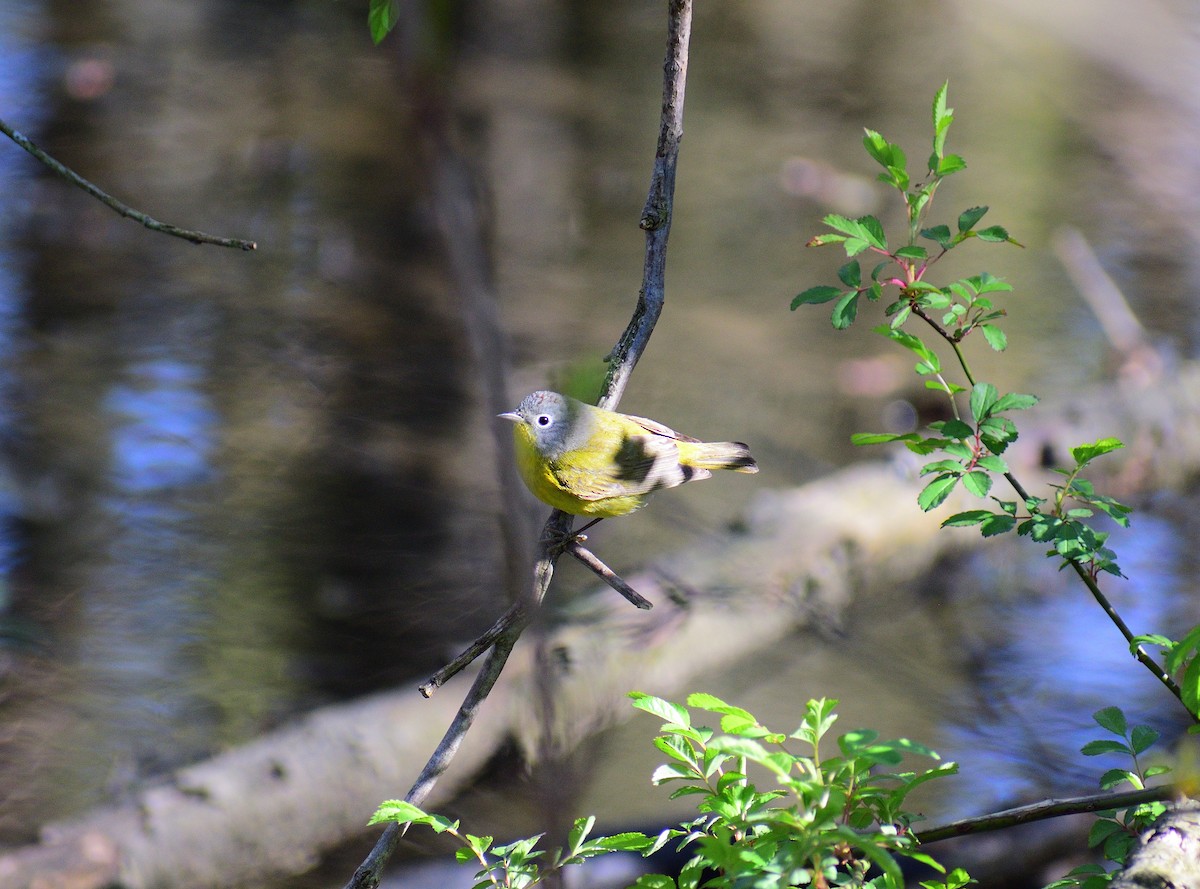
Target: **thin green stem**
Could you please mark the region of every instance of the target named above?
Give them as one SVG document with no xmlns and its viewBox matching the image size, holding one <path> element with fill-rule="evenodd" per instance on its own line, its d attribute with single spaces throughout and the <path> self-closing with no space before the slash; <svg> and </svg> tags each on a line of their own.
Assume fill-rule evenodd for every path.
<svg viewBox="0 0 1200 889">
<path fill-rule="evenodd" d="M 1179 701 L 1183 703 L 1182 691 L 1162 666 L 1157 663 L 1141 646 L 1134 643 L 1134 635 L 1112 604 L 1100 589 L 1094 578 L 1080 562 L 1070 559 L 1069 563 L 1099 605 L 1128 643 L 1132 655 L 1152 673 Z M 973 387 L 976 383 L 959 341 L 949 334 L 920 308 L 914 305 L 913 313 L 930 325 L 952 348 L 967 380 Z M 1041 512 L 1035 508 L 1030 508 L 1030 498 L 1025 488 L 1011 472 L 1005 472 L 1004 476 L 1031 514 Z M 1195 723 L 1200 724 L 1200 717 L 1184 704 L 1184 708 Z M 1061 494 L 1055 503 L 1061 512 Z"/>
</svg>

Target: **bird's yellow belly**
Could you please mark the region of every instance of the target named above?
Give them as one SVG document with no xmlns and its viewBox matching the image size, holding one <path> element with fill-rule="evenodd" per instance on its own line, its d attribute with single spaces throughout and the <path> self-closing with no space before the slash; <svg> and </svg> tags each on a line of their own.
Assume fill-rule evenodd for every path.
<svg viewBox="0 0 1200 889">
<path fill-rule="evenodd" d="M 596 518 L 605 518 L 625 515 L 644 505 L 646 497 L 640 494 L 630 494 L 594 499 L 586 499 L 577 495 L 561 482 L 553 464 L 542 456 L 522 428 L 517 427 L 514 441 L 519 471 L 526 485 L 536 497 L 552 507 L 571 514 Z M 569 463 L 573 459 L 588 458 L 570 451 L 561 458 Z"/>
</svg>

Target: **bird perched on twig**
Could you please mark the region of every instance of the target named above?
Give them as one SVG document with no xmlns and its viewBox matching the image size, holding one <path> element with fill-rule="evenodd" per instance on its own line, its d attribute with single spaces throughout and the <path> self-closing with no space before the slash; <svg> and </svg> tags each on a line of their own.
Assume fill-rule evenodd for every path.
<svg viewBox="0 0 1200 889">
<path fill-rule="evenodd" d="M 625 515 L 643 506 L 652 492 L 711 476 L 713 470 L 726 469 L 750 474 L 759 470 L 746 444 L 738 442 L 702 442 L 681 434 L 653 420 L 602 409 L 544 389 L 526 396 L 515 411 L 497 415 L 515 423 L 514 436 L 519 472 L 532 493 L 548 505 L 568 513 L 597 519 Z"/>
</svg>

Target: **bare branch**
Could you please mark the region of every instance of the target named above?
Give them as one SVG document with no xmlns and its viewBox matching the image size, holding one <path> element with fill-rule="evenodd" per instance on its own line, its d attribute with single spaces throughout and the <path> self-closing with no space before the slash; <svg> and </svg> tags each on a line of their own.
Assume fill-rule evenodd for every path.
<svg viewBox="0 0 1200 889">
<path fill-rule="evenodd" d="M 633 316 L 609 358 L 610 366 L 599 405 L 614 409 L 662 311 L 665 295 L 665 256 L 673 205 L 674 186 L 679 144 L 682 134 L 682 119 L 692 7 L 691 0 L 670 0 L 667 49 L 664 67 L 664 96 L 659 138 L 649 194 L 640 225 L 646 232 L 646 254 L 642 288 Z M 433 757 L 404 799 L 417 805 L 423 800 L 459 746 L 482 700 L 487 696 L 523 630 L 545 599 L 559 556 L 575 547 L 586 553 L 575 541 L 564 547 L 563 540 L 571 540 L 573 517 L 556 509 L 548 517 L 539 540 L 531 585 L 525 597 L 454 662 L 422 686 L 422 693 L 432 692 L 444 670 L 459 670 L 492 644 L 490 655 Z M 379 885 L 382 870 L 404 831 L 394 823 L 386 828 L 372 851 L 347 884 L 347 889 L 374 889 Z M 641 608 L 650 603 L 630 588 L 621 592 Z M 592 556 L 611 578 L 620 579 Z M 572 552 L 594 570 L 598 570 L 581 555 Z M 499 628 L 511 615 L 512 623 Z M 599 575 L 615 586 L 609 576 Z"/>
<path fill-rule="evenodd" d="M 156 220 L 144 213 L 132 208 L 110 195 L 45 152 L 25 136 L 0 119 L 0 131 L 58 175 L 103 203 L 121 216 L 135 220 L 148 229 L 187 240 L 195 244 L 208 244 L 250 251 L 257 249 L 257 244 L 253 241 L 215 236 L 199 231 L 185 229 Z"/>
</svg>

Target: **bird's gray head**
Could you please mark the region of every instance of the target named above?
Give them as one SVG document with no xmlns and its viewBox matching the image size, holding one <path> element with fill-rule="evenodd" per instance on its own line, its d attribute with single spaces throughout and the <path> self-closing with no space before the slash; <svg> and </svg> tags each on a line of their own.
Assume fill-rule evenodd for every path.
<svg viewBox="0 0 1200 889">
<path fill-rule="evenodd" d="M 551 391 L 539 390 L 525 397 L 515 411 L 499 414 L 503 418 L 527 425 L 540 452 L 551 459 L 573 448 L 575 442 L 587 435 L 588 424 L 585 420 L 586 405 Z"/>
</svg>

